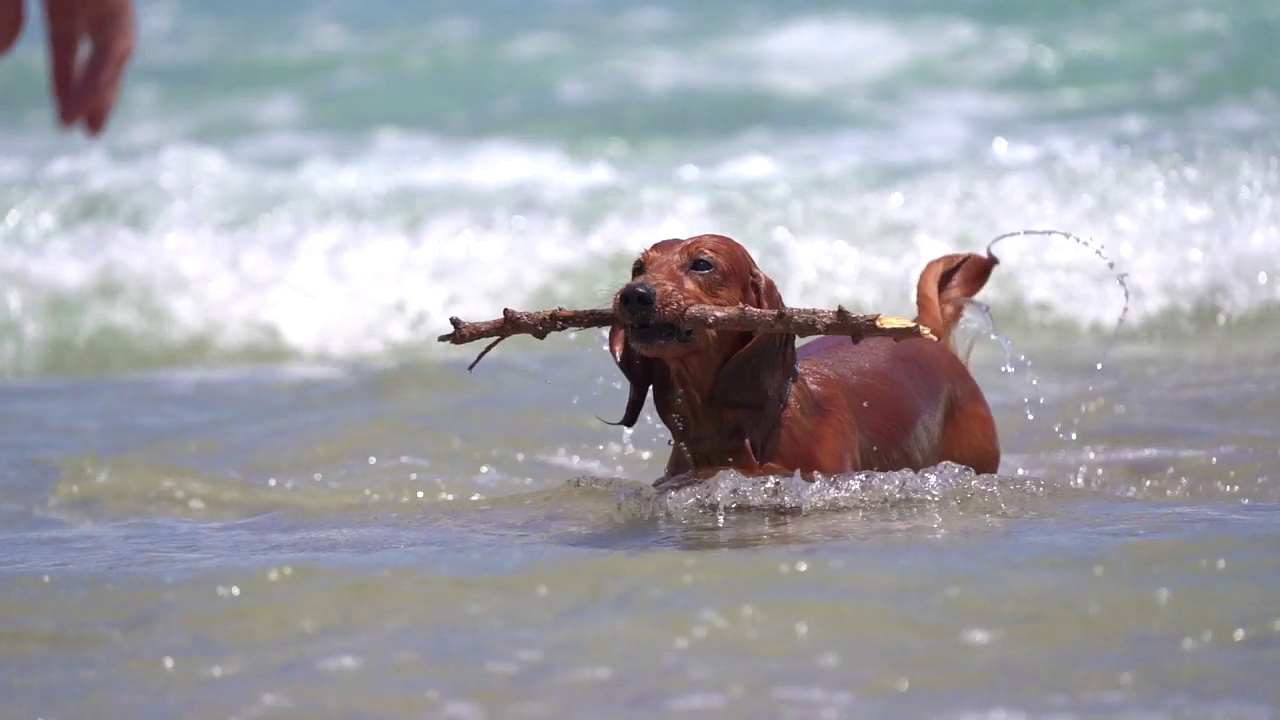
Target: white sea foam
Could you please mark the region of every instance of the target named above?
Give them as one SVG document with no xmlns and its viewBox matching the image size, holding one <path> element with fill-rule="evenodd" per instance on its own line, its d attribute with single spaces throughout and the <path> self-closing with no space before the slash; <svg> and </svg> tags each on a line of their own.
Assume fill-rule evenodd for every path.
<svg viewBox="0 0 1280 720">
<path fill-rule="evenodd" d="M 860 180 L 858 163 L 812 168 L 812 139 L 747 151 L 733 148 L 702 166 L 575 157 L 557 149 L 505 141 L 455 144 L 384 130 L 353 151 L 319 151 L 302 141 L 276 154 L 259 147 L 237 152 L 178 144 L 155 153 L 123 157 L 98 149 L 30 166 L 8 165 L 0 240 L 5 371 L 34 372 L 49 363 L 48 353 L 95 346 L 102 337 L 159 349 L 197 344 L 216 357 L 266 345 L 293 357 L 338 359 L 376 355 L 407 346 L 428 347 L 452 315 L 487 318 L 506 306 L 600 303 L 623 278 L 627 257 L 659 238 L 720 231 L 744 239 L 793 305 L 844 305 L 861 310 L 910 313 L 914 276 L 931 256 L 961 250 L 980 250 L 996 233 L 1045 225 L 1091 237 L 1105 246 L 1134 287 L 1133 320 L 1211 308 L 1228 315 L 1247 313 L 1280 300 L 1280 171 L 1275 160 L 1239 153 L 1187 161 L 1174 156 L 1150 159 L 1094 148 L 1006 139 L 970 163 L 873 185 Z M 1108 325 L 1119 313 L 1121 294 L 1100 262 L 1067 241 L 1018 239 L 997 249 L 1004 262 L 983 294 L 997 315 L 1013 301 L 1076 323 Z"/>
<path fill-rule="evenodd" d="M 942 59 L 982 47 L 984 37 L 975 26 L 961 19 L 947 19 L 908 25 L 856 14 L 796 16 L 774 27 L 762 26 L 745 33 L 712 36 L 703 41 L 667 48 L 649 46 L 633 49 L 623 48 L 604 66 L 583 71 L 573 82 L 625 83 L 656 94 L 681 89 L 721 89 L 755 87 L 795 99 L 847 92 L 850 101 L 857 101 L 857 92 L 893 78 L 914 63 L 937 63 Z"/>
</svg>

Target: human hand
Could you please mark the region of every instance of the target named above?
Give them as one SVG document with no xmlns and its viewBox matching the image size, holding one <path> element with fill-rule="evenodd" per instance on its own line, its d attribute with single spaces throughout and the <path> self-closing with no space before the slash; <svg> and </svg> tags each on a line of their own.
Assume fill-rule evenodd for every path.
<svg viewBox="0 0 1280 720">
<path fill-rule="evenodd" d="M 102 131 L 118 96 L 124 69 L 133 51 L 135 39 L 133 0 L 44 0 L 46 15 L 53 94 L 57 101 L 60 123 L 69 128 L 81 121 L 89 135 L 97 135 Z M 10 50 L 23 26 L 23 0 L 0 0 L 0 54 Z M 89 55 L 81 62 L 81 47 L 87 43 Z"/>
<path fill-rule="evenodd" d="M 24 0 L 0 0 L 0 55 L 7 53 L 15 43 L 22 29 Z"/>
</svg>

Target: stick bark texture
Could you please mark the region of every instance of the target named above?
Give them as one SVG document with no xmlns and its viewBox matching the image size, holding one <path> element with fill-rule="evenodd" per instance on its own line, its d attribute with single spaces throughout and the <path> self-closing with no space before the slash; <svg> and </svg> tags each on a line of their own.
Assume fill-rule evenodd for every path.
<svg viewBox="0 0 1280 720">
<path fill-rule="evenodd" d="M 683 327 L 755 332 L 788 333 L 803 337 L 819 335 L 848 335 L 856 341 L 870 336 L 886 336 L 900 339 L 918 337 L 936 340 L 928 329 L 904 318 L 875 314 L 854 314 L 842 307 L 832 310 L 809 308 L 790 308 L 767 310 L 747 306 L 727 307 L 695 304 L 686 310 L 680 323 Z M 556 308 L 548 310 L 523 312 L 505 308 L 501 318 L 486 321 L 468 322 L 455 317 L 449 318 L 454 331 L 439 336 L 437 341 L 458 345 L 494 338 L 467 369 L 472 369 L 499 342 L 514 335 L 529 335 L 541 340 L 553 332 L 611 326 L 616 321 L 612 308 L 579 310 Z"/>
</svg>

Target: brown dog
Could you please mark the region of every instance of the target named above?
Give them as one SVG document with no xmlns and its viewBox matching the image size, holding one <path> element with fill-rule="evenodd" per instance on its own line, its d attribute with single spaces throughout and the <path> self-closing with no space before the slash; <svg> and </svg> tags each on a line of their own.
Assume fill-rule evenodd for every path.
<svg viewBox="0 0 1280 720">
<path fill-rule="evenodd" d="M 725 467 L 751 474 L 831 474 L 863 470 L 922 469 L 946 460 L 966 465 L 981 473 L 995 473 L 1001 460 L 994 420 L 982 392 L 955 351 L 950 337 L 966 302 L 984 286 L 998 260 L 992 255 L 954 254 L 935 259 L 922 271 L 917 288 L 918 323 L 930 329 L 938 340 L 871 337 L 855 343 L 847 337 L 824 336 L 797 349 L 794 334 L 679 329 L 675 323 L 686 307 L 697 304 L 778 309 L 785 307 L 773 281 L 762 273 L 745 248 L 726 236 L 704 235 L 658 242 L 643 253 L 633 266 L 631 281 L 617 292 L 613 305 L 618 322 L 610 332 L 610 349 L 631 386 L 622 425 L 633 427 L 652 387 L 658 414 L 671 433 L 674 447 L 658 486 L 678 476 L 706 477 Z"/>
</svg>

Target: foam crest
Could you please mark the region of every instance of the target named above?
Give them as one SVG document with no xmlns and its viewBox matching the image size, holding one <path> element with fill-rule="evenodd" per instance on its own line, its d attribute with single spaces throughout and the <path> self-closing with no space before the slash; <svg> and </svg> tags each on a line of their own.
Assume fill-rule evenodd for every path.
<svg viewBox="0 0 1280 720">
<path fill-rule="evenodd" d="M 285 155 L 299 154 L 292 164 L 270 165 L 244 156 L 270 154 L 254 148 L 240 155 L 202 146 L 170 146 L 153 155 L 114 158 L 100 150 L 60 157 L 30 171 L 32 189 L 0 188 L 9 208 L 0 219 L 0 277 L 5 279 L 0 318 L 0 361 L 9 373 L 73 368 L 51 355 L 69 350 L 88 355 L 131 353 L 129 362 L 174 361 L 247 354 L 341 358 L 375 355 L 430 340 L 451 314 L 493 313 L 491 298 L 505 297 L 513 304 L 543 287 L 559 268 L 570 267 L 599 252 L 579 252 L 575 227 L 547 207 L 609 179 L 610 169 L 599 161 L 579 163 L 552 149 L 485 142 L 461 150 L 430 139 L 402 140 L 382 134 L 356 159 L 318 154 L 304 142 L 284 148 Z M 504 190 L 515 208 L 494 207 L 487 195 Z"/>
<path fill-rule="evenodd" d="M 1098 262 L 1094 252 L 1068 240 L 1011 238 L 999 246 L 1000 266 L 980 297 L 1002 318 L 1009 312 L 1109 331 L 1125 305 L 1125 294 L 1115 284 L 1115 272 L 1124 273 L 1132 294 L 1128 319 L 1137 324 L 1163 320 L 1184 322 L 1206 317 L 1220 323 L 1267 308 L 1280 301 L 1275 275 L 1280 268 L 1280 207 L 1272 200 L 1280 190 L 1277 157 L 1228 152 L 1212 158 L 1145 158 L 1097 151 L 1075 144 L 1029 148 L 1027 154 L 1008 158 L 1022 150 L 997 143 L 999 150 L 971 172 L 936 172 L 907 178 L 879 191 L 806 197 L 803 240 L 786 216 L 776 215 L 767 249 L 774 275 L 791 304 L 843 302 L 852 307 L 909 313 L 915 274 L 932 257 L 961 250 L 980 251 L 995 235 L 1024 227 L 1051 226 L 1068 230 L 1100 247 L 1115 261 L 1115 271 Z"/>
<path fill-rule="evenodd" d="M 231 150 L 193 144 L 166 145 L 154 153 L 111 154 L 101 148 L 8 166 L 0 192 L 0 369 L 10 375 L 256 359 L 346 360 L 435 351 L 434 339 L 452 315 L 481 320 L 506 307 L 597 306 L 607 301 L 636 251 L 661 238 L 722 231 L 744 241 L 790 303 L 911 315 L 915 276 L 929 259 L 951 251 L 980 250 L 995 234 L 1037 225 L 1062 228 L 1102 246 L 1132 287 L 1131 323 L 1220 323 L 1264 312 L 1280 298 L 1280 168 L 1275 157 L 1236 151 L 1203 158 L 1145 157 L 1073 144 L 996 142 L 986 157 L 868 185 L 856 160 L 816 167 L 811 162 L 826 139 L 793 138 L 749 152 L 734 146 L 693 165 L 684 158 L 577 156 L 551 146 L 505 140 L 450 144 L 429 136 L 385 129 L 354 145 L 316 136 L 262 137 Z M 1010 238 L 1000 245 L 1001 266 L 980 297 L 1003 327 L 1056 323 L 1109 331 L 1124 304 L 1113 275 L 1091 252 L 1067 240 Z"/>
<path fill-rule="evenodd" d="M 660 46 L 624 47 L 604 63 L 562 82 L 562 93 L 600 98 L 614 95 L 616 86 L 634 87 L 655 95 L 692 90 L 731 91 L 761 91 L 785 100 L 836 99 L 839 106 L 874 111 L 874 102 L 868 97 L 919 68 L 960 71 L 990 75 L 1001 65 L 989 59 L 993 44 L 999 55 L 1015 60 L 1020 51 L 1025 55 L 1025 43 L 1005 42 L 966 19 L 956 16 L 906 21 L 865 13 L 838 12 L 791 16 L 775 24 L 756 25 L 743 32 L 708 32 L 681 43 L 679 52 Z"/>
</svg>

